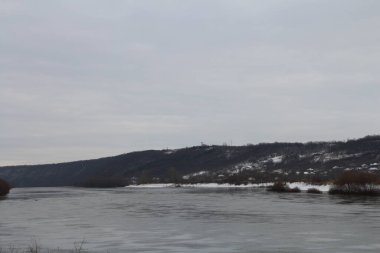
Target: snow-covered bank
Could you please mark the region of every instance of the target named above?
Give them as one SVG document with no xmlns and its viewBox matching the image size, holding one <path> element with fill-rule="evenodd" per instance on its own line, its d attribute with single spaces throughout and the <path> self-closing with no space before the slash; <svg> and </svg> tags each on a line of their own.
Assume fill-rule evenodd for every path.
<svg viewBox="0 0 380 253">
<path fill-rule="evenodd" d="M 197 184 L 180 184 L 180 187 L 185 188 L 260 188 L 272 185 L 272 183 L 255 184 L 239 185 L 226 184 L 208 183 L 199 183 Z M 174 184 L 142 184 L 140 185 L 130 185 L 125 187 L 130 188 L 164 188 L 171 187 L 169 188 L 176 187 L 176 185 Z"/>
<path fill-rule="evenodd" d="M 201 183 L 197 184 L 187 184 L 181 185 L 182 187 L 195 188 L 261 188 L 266 187 L 272 185 L 271 183 L 255 184 L 251 184 L 243 185 L 245 184 L 240 185 L 226 184 L 208 183 Z"/>
<path fill-rule="evenodd" d="M 291 188 L 293 188 L 297 187 L 302 191 L 307 191 L 309 189 L 313 188 L 317 189 L 322 192 L 328 192 L 330 188 L 330 185 L 315 185 L 309 184 L 302 182 L 293 182 L 295 183 L 290 183 L 286 184 Z"/>
<path fill-rule="evenodd" d="M 175 187 L 175 185 L 171 183 L 169 184 L 162 184 L 159 183 L 155 184 L 147 184 L 133 185 L 129 185 L 125 187 L 127 188 L 160 188 Z"/>
<path fill-rule="evenodd" d="M 183 188 L 261 188 L 273 185 L 273 183 L 252 184 L 242 185 L 223 184 L 211 183 L 200 183 L 198 184 L 181 184 L 180 186 Z M 307 191 L 308 189 L 313 188 L 317 189 L 323 192 L 328 192 L 330 188 L 330 185 L 315 185 L 307 184 L 303 182 L 297 182 L 293 183 L 287 183 L 290 188 L 298 187 L 298 188 L 303 191 Z M 141 185 L 130 185 L 126 187 L 128 188 L 160 188 L 175 187 L 175 184 L 143 184 Z"/>
</svg>

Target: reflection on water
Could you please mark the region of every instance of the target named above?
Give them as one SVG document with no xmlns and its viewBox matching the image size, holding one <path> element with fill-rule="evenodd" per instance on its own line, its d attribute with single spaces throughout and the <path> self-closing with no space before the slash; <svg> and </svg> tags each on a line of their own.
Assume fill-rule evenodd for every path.
<svg viewBox="0 0 380 253">
<path fill-rule="evenodd" d="M 0 201 L 0 245 L 28 245 L 35 238 L 43 247 L 70 249 L 76 241 L 86 240 L 85 248 L 92 252 L 283 252 L 380 252 L 378 237 L 380 233 L 380 198 L 345 197 L 322 195 L 268 193 L 261 189 L 188 189 L 184 188 L 138 189 L 127 188 L 106 190 L 63 188 L 30 188 L 28 189 L 13 189 L 8 197 Z"/>
</svg>

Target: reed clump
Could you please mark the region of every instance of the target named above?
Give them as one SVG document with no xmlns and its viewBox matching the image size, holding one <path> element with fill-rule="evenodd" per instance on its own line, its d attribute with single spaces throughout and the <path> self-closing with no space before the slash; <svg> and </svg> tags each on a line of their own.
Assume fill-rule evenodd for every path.
<svg viewBox="0 0 380 253">
<path fill-rule="evenodd" d="M 357 195 L 380 196 L 380 187 L 379 189 L 380 182 L 380 178 L 375 174 L 368 172 L 351 171 L 347 171 L 343 173 L 334 181 L 333 186 L 329 191 L 329 194 Z"/>
</svg>

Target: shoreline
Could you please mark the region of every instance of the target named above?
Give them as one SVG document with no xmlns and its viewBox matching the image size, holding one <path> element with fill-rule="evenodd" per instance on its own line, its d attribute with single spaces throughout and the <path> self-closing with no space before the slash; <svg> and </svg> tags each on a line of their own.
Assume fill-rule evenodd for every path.
<svg viewBox="0 0 380 253">
<path fill-rule="evenodd" d="M 251 184 L 243 185 L 222 184 L 212 183 L 198 183 L 196 184 L 177 184 L 182 188 L 231 188 L 231 189 L 235 188 L 242 189 L 261 188 L 265 188 L 274 184 L 272 183 Z M 306 191 L 311 188 L 315 188 L 323 192 L 328 192 L 331 186 L 332 185 L 315 185 L 309 184 L 302 182 L 286 183 L 291 188 L 298 187 L 302 191 Z M 173 188 L 177 185 L 173 183 L 162 184 L 158 183 L 156 184 L 151 184 L 131 185 L 125 187 L 127 188 Z"/>
</svg>

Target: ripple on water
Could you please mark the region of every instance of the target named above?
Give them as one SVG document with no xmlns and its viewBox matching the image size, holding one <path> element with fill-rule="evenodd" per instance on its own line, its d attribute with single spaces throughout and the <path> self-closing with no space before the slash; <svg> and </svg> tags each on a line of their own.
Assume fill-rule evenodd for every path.
<svg viewBox="0 0 380 253">
<path fill-rule="evenodd" d="M 176 188 L 154 189 L 136 189 L 130 188 L 112 189 L 34 188 L 32 189 L 14 189 L 8 197 L 0 202 L 0 244 L 6 245 L 13 243 L 28 245 L 34 237 L 44 246 L 51 248 L 71 249 L 74 242 L 86 239 L 85 247 L 91 252 L 158 252 L 288 252 L 296 253 L 337 252 L 379 252 L 378 236 L 380 231 L 379 199 L 342 198 L 325 194 L 316 196 L 304 193 L 296 194 L 283 194 L 269 193 L 262 189 L 186 189 Z"/>
</svg>

